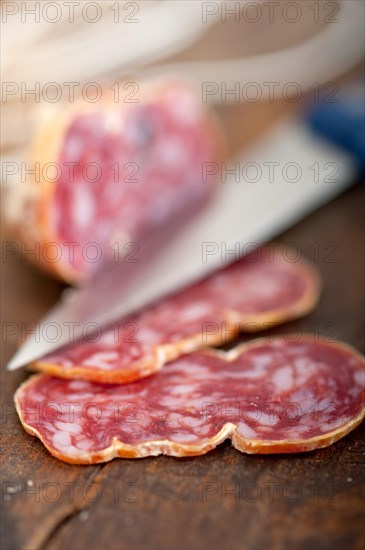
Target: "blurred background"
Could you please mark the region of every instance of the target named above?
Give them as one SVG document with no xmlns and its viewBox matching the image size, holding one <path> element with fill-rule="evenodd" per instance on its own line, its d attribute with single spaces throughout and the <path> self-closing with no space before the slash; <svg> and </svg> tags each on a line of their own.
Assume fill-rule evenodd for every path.
<svg viewBox="0 0 365 550">
<path fill-rule="evenodd" d="M 340 84 L 353 75 L 360 74 L 364 48 L 364 3 L 358 0 L 320 1 L 222 1 L 178 0 L 111 2 L 2 2 L 2 94 L 1 151 L 6 157 L 21 156 L 31 141 L 40 104 L 51 106 L 81 93 L 84 85 L 91 82 L 109 86 L 118 80 L 180 73 L 195 80 L 202 92 L 208 91 L 205 100 L 214 105 L 224 119 L 230 152 L 234 151 L 267 125 L 284 110 L 297 109 L 305 99 L 318 98 L 321 91 L 337 100 Z M 222 94 L 222 88 L 236 92 Z M 208 83 L 216 83 L 207 88 Z"/>
</svg>

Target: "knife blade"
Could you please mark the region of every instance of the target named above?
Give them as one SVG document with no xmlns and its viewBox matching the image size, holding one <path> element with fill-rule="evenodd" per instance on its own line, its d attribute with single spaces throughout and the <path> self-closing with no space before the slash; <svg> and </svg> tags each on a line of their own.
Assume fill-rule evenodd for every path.
<svg viewBox="0 0 365 550">
<path fill-rule="evenodd" d="M 205 277 L 225 265 L 238 259 L 253 246 L 257 246 L 272 238 L 347 188 L 352 182 L 356 174 L 356 165 L 351 155 L 314 135 L 301 119 L 294 117 L 280 122 L 255 144 L 234 159 L 222 165 L 222 177 L 216 193 L 204 210 L 164 243 L 152 256 L 140 258 L 138 262 L 113 265 L 94 280 L 79 289 L 68 289 L 62 299 L 37 326 L 26 342 L 18 351 L 7 366 L 8 370 L 15 370 L 62 346 L 83 336 L 87 327 L 101 328 L 130 314 L 165 296 Z"/>
</svg>

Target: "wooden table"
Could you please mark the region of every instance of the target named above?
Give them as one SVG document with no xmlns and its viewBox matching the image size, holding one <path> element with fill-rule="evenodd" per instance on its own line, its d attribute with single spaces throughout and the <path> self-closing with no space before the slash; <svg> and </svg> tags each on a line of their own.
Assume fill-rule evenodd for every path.
<svg viewBox="0 0 365 550">
<path fill-rule="evenodd" d="M 217 549 L 309 548 L 316 549 L 338 548 L 361 549 L 364 544 L 364 459 L 365 425 L 361 426 L 345 438 L 328 448 L 300 455 L 250 456 L 239 453 L 227 442 L 205 456 L 188 459 L 161 457 L 136 460 L 118 459 L 104 465 L 90 466 L 70 466 L 50 456 L 41 443 L 23 431 L 12 404 L 13 392 L 28 375 L 22 370 L 9 374 L 3 370 L 2 387 L 3 464 L 2 468 L 3 548 L 9 550 L 30 549 L 157 549 Z M 329 338 L 342 339 L 363 351 L 364 343 L 362 332 L 364 278 L 362 221 L 364 188 L 360 183 L 343 195 L 311 215 L 280 237 L 283 243 L 294 243 L 318 264 L 324 280 L 324 293 L 318 308 L 307 318 L 280 328 L 285 332 L 291 330 L 318 331 Z M 58 298 L 62 286 L 21 262 L 17 256 L 11 256 L 3 265 L 2 322 L 30 325 L 38 320 Z M 2 367 L 16 350 L 16 336 L 7 339 L 3 346 Z"/>
</svg>

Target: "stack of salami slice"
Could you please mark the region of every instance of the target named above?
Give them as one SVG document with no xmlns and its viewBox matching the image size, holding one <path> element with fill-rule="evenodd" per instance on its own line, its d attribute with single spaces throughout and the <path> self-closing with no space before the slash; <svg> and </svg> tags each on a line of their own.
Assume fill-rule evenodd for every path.
<svg viewBox="0 0 365 550">
<path fill-rule="evenodd" d="M 240 332 L 260 331 L 308 313 L 317 304 L 321 284 L 316 270 L 305 261 L 289 262 L 281 248 L 268 246 L 201 282 L 108 329 L 94 342 L 85 341 L 72 344 L 32 365 L 39 373 L 19 387 L 15 397 L 18 412 L 25 431 L 38 437 L 53 455 L 67 462 L 85 464 L 107 461 L 117 457 L 141 457 L 160 454 L 187 456 L 204 454 L 229 437 L 238 450 L 249 453 L 301 452 L 327 446 L 345 435 L 360 423 L 365 414 L 364 391 L 364 362 L 360 355 L 344 344 L 323 342 L 317 335 L 272 336 L 241 345 L 227 352 L 212 348 L 229 342 Z"/>
<path fill-rule="evenodd" d="M 102 331 L 96 338 L 73 343 L 29 366 L 40 373 L 32 377 L 16 391 L 15 402 L 24 430 L 40 439 L 53 456 L 70 463 L 85 464 L 103 462 L 118 457 L 142 457 L 162 454 L 180 457 L 204 454 L 228 438 L 239 451 L 250 453 L 289 453 L 306 451 L 330 445 L 356 427 L 364 417 L 364 361 L 358 353 L 344 344 L 326 342 L 317 335 L 290 335 L 261 338 L 226 351 L 216 349 L 231 342 L 241 333 L 256 333 L 308 314 L 317 304 L 322 287 L 315 267 L 304 260 L 292 261 L 281 246 L 268 245 L 200 282 Z M 77 236 L 83 246 L 92 237 L 104 252 L 116 237 L 141 236 L 156 226 L 156 211 L 165 223 L 209 192 L 209 185 L 200 185 L 202 163 L 219 159 L 218 135 L 199 109 L 193 95 L 183 87 L 173 85 L 150 97 L 147 103 L 119 110 L 115 105 L 78 116 L 50 133 L 47 160 L 62 158 L 64 163 L 79 161 L 75 183 L 70 187 L 62 173 L 57 184 L 41 184 L 26 205 L 31 225 L 37 232 L 29 236 L 47 244 L 51 238 L 62 247 Z M 94 152 L 99 154 L 100 164 L 106 167 L 118 158 L 129 159 L 141 166 L 141 186 L 128 191 L 124 188 L 116 189 L 111 176 L 96 184 L 85 185 L 82 168 Z M 74 280 L 82 279 L 90 268 L 81 252 L 77 250 L 72 261 L 63 261 L 50 267 L 59 275 Z M 81 199 L 82 212 L 76 209 Z M 175 184 L 160 188 L 169 181 Z"/>
</svg>

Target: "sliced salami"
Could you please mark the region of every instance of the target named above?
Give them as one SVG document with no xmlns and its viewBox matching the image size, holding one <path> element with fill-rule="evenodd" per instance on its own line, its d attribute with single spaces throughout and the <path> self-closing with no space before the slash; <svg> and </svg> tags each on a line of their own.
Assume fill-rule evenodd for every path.
<svg viewBox="0 0 365 550">
<path fill-rule="evenodd" d="M 29 163 L 37 172 L 15 191 L 23 194 L 19 213 L 20 237 L 23 252 L 40 266 L 68 281 L 78 282 L 87 278 L 104 263 L 132 254 L 136 247 L 155 231 L 161 231 L 172 222 L 184 216 L 207 199 L 218 177 L 204 177 L 204 163 L 220 163 L 223 140 L 213 115 L 202 104 L 198 94 L 189 84 L 175 80 L 159 82 L 135 84 L 135 92 L 130 101 L 119 101 L 111 91 L 105 88 L 100 101 L 91 104 L 81 100 L 61 109 L 48 110 L 35 138 Z"/>
<path fill-rule="evenodd" d="M 20 419 L 26 431 L 40 439 L 52 455 L 66 462 L 84 464 L 104 462 L 119 457 L 135 458 L 162 454 L 180 457 L 204 454 L 229 438 L 235 448 L 245 453 L 293 453 L 313 450 L 330 445 L 355 428 L 365 415 L 364 386 L 365 381 L 364 360 L 352 349 L 342 344 L 321 343 L 309 335 L 295 342 L 287 339 L 266 340 L 241 346 L 227 353 L 215 351 L 194 353 L 176 360 L 155 376 L 124 385 L 105 385 L 88 381 L 64 380 L 44 375 L 34 376 L 17 390 L 15 400 Z"/>
<path fill-rule="evenodd" d="M 289 262 L 282 246 L 268 245 L 257 250 L 247 257 L 195 285 L 116 325 L 105 331 L 94 342 L 84 341 L 72 344 L 36 362 L 31 368 L 53 375 L 66 378 L 80 378 L 106 383 L 121 383 L 133 381 L 158 371 L 165 363 L 185 354 L 204 347 L 221 345 L 230 341 L 240 332 L 256 332 L 308 313 L 318 301 L 321 286 L 318 274 L 314 267 L 305 261 Z"/>
</svg>

